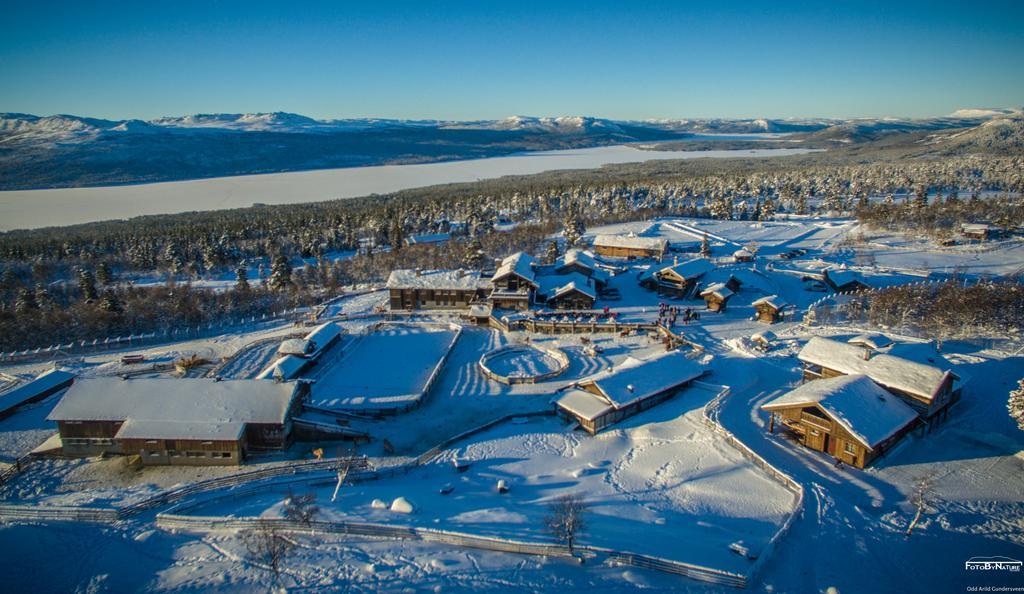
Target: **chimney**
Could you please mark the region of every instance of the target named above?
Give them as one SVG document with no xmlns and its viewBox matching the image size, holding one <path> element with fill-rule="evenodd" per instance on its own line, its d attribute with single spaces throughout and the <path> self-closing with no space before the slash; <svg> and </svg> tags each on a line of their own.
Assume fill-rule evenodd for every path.
<svg viewBox="0 0 1024 594">
<path fill-rule="evenodd" d="M 678 261 L 678 255 L 676 255 L 675 257 L 674 255 L 673 266 L 678 266 L 679 262 Z"/>
<path fill-rule="evenodd" d="M 629 392 L 632 393 L 634 392 L 634 387 L 632 384 L 628 384 L 626 387 Z"/>
<path fill-rule="evenodd" d="M 866 346 L 863 349 L 864 360 L 869 360 L 871 357 L 872 352 L 870 348 Z"/>
</svg>

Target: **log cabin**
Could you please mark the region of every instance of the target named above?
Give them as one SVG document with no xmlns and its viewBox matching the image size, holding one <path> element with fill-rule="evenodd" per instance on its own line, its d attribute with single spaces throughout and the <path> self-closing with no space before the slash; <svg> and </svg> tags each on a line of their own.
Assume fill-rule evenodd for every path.
<svg viewBox="0 0 1024 594">
<path fill-rule="evenodd" d="M 990 225 L 983 223 L 963 223 L 961 226 L 961 233 L 965 238 L 976 241 L 987 241 L 992 235 Z"/>
<path fill-rule="evenodd" d="M 848 293 L 870 288 L 870 286 L 858 272 L 843 268 L 828 268 L 822 271 L 822 277 L 825 284 L 837 293 Z"/>
<path fill-rule="evenodd" d="M 736 263 L 743 263 L 752 262 L 754 259 L 754 253 L 749 250 L 745 248 L 741 248 L 733 253 L 733 258 Z"/>
<path fill-rule="evenodd" d="M 105 454 L 135 455 L 143 465 L 238 465 L 251 450 L 287 448 L 291 442 L 292 417 L 308 389 L 306 384 L 255 380 L 90 378 L 77 380 L 46 418 L 57 423 L 64 456 L 83 457 Z"/>
<path fill-rule="evenodd" d="M 686 357 L 686 352 L 673 351 L 645 360 L 630 359 L 618 367 L 563 387 L 566 392 L 556 403 L 556 410 L 562 417 L 577 421 L 581 427 L 592 435 L 614 423 L 648 409 L 672 397 L 680 390 L 708 372 L 705 367 Z"/>
<path fill-rule="evenodd" d="M 579 273 L 591 279 L 598 290 L 604 288 L 610 280 L 610 274 L 605 270 L 599 267 L 592 254 L 585 251 L 574 248 L 568 250 L 555 261 L 553 269 L 556 274 L 562 274 Z"/>
<path fill-rule="evenodd" d="M 751 304 L 755 309 L 755 316 L 758 321 L 770 324 L 784 320 L 784 309 L 788 307 L 788 303 L 776 295 L 770 295 L 756 300 Z"/>
<path fill-rule="evenodd" d="M 780 425 L 795 436 L 805 447 L 828 454 L 845 463 L 858 468 L 864 468 L 891 447 L 918 423 L 918 414 L 898 398 L 878 385 L 865 375 L 848 375 L 806 383 L 783 395 L 762 405 L 761 409 L 769 412 L 769 431 L 773 433 L 777 418 Z"/>
<path fill-rule="evenodd" d="M 696 287 L 698 281 L 711 271 L 715 270 L 715 264 L 704 258 L 694 258 L 681 263 L 676 260 L 669 266 L 654 264 L 641 274 L 638 279 L 641 286 L 663 293 L 686 298 L 691 295 Z"/>
<path fill-rule="evenodd" d="M 537 301 L 548 307 L 556 309 L 576 309 L 581 310 L 592 309 L 597 299 L 597 292 L 592 280 L 582 274 L 574 273 L 562 275 L 547 275 L 539 277 L 540 286 L 537 292 Z"/>
<path fill-rule="evenodd" d="M 668 239 L 661 238 L 636 236 L 632 235 L 599 235 L 594 238 L 593 243 L 594 250 L 597 254 L 607 257 L 624 258 L 630 260 L 640 258 L 651 258 L 661 260 L 668 248 Z"/>
<path fill-rule="evenodd" d="M 524 252 L 518 252 L 505 258 L 498 267 L 491 280 L 493 287 L 488 297 L 490 303 L 493 309 L 519 310 L 528 310 L 534 301 L 535 293 L 539 286 L 536 277 L 535 269 L 536 263 L 532 257 Z"/>
<path fill-rule="evenodd" d="M 724 311 L 730 298 L 734 295 L 733 291 L 727 287 L 726 283 L 716 283 L 709 286 L 700 292 L 700 296 L 705 300 L 707 309 L 711 311 L 720 312 Z"/>
<path fill-rule="evenodd" d="M 865 375 L 893 394 L 899 397 L 925 419 L 935 418 L 941 413 L 944 419 L 949 407 L 961 397 L 963 379 L 948 366 L 944 367 L 927 364 L 886 353 L 877 353 L 861 346 L 813 336 L 799 353 L 798 358 L 803 364 L 803 379 L 807 381 L 857 374 Z"/>
<path fill-rule="evenodd" d="M 391 310 L 442 309 L 468 309 L 471 303 L 487 297 L 492 287 L 489 281 L 482 279 L 478 271 L 456 270 L 440 270 L 426 271 L 403 269 L 392 271 L 385 287 L 389 290 L 389 306 Z"/>
</svg>

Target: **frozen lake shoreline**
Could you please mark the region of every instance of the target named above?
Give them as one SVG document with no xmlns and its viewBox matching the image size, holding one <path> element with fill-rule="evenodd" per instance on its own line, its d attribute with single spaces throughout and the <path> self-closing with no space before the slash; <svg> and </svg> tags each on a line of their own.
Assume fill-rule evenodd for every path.
<svg viewBox="0 0 1024 594">
<path fill-rule="evenodd" d="M 809 148 L 685 151 L 650 151 L 624 145 L 605 147 L 525 153 L 501 157 L 424 164 L 376 166 L 214 178 L 138 185 L 6 191 L 0 192 L 0 231 L 69 225 L 147 215 L 250 207 L 255 203 L 288 204 L 348 198 L 441 184 L 479 181 L 511 175 L 527 175 L 562 169 L 590 169 L 612 164 L 679 159 L 782 156 L 812 152 Z"/>
</svg>

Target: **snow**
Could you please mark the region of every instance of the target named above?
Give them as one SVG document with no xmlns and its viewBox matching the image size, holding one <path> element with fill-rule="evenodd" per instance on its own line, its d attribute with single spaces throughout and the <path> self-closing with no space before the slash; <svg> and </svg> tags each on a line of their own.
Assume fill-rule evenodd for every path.
<svg viewBox="0 0 1024 594">
<path fill-rule="evenodd" d="M 592 421 L 603 414 L 614 409 L 614 406 L 596 395 L 579 389 L 570 389 L 562 397 L 557 400 L 557 405 L 561 408 L 580 418 L 590 421 Z"/>
<path fill-rule="evenodd" d="M 0 413 L 5 413 L 22 405 L 27 401 L 37 397 L 46 391 L 51 390 L 65 383 L 71 382 L 75 377 L 73 373 L 55 368 L 41 374 L 31 381 L 4 393 L 0 394 Z"/>
<path fill-rule="evenodd" d="M 626 366 L 620 366 L 580 382 L 581 386 L 591 384 L 598 389 L 611 405 L 617 408 L 622 408 L 630 404 L 683 384 L 705 374 L 707 370 L 692 360 L 682 351 L 673 351 Z"/>
<path fill-rule="evenodd" d="M 367 409 L 397 407 L 412 404 L 420 400 L 429 379 L 456 339 L 458 332 L 447 327 L 386 324 L 358 338 L 343 350 L 340 361 L 319 361 L 310 398 L 311 404 L 325 408 Z"/>
<path fill-rule="evenodd" d="M 884 386 L 913 394 L 929 400 L 931 399 L 945 378 L 948 370 L 888 354 L 876 354 L 865 360 L 867 353 L 863 347 L 819 337 L 812 337 L 800 352 L 799 359 L 810 364 L 819 365 L 846 374 L 864 374 Z"/>
<path fill-rule="evenodd" d="M 753 301 L 751 305 L 758 306 L 756 305 L 766 304 L 777 310 L 781 310 L 789 305 L 786 301 L 782 299 L 777 295 L 769 295 Z"/>
<path fill-rule="evenodd" d="M 762 409 L 771 411 L 798 405 L 819 406 L 834 420 L 871 450 L 918 418 L 916 412 L 864 375 L 851 375 L 839 377 L 810 381 L 783 395 L 762 405 Z"/>
<path fill-rule="evenodd" d="M 396 497 L 389 508 L 391 512 L 406 514 L 410 514 L 415 511 L 415 507 L 404 497 Z"/>
<path fill-rule="evenodd" d="M 532 256 L 523 252 L 518 252 L 505 258 L 497 269 L 491 280 L 496 281 L 502 279 L 510 275 L 514 274 L 534 284 L 534 271 L 535 261 Z"/>
<path fill-rule="evenodd" d="M 210 424 L 202 431 L 234 430 L 231 426 L 237 423 L 260 423 L 279 424 L 283 422 L 295 392 L 295 385 L 250 380 L 178 379 L 149 379 L 87 378 L 76 380 L 47 418 L 52 421 L 119 421 L 131 419 L 150 423 L 140 424 L 139 428 L 153 428 L 160 423 L 177 424 L 175 428 Z"/>
<path fill-rule="evenodd" d="M 413 288 L 422 289 L 449 290 L 476 290 L 482 282 L 479 271 L 457 270 L 442 270 L 422 271 L 404 269 L 392 271 L 387 282 L 387 289 L 409 289 Z"/>
<path fill-rule="evenodd" d="M 667 241 L 663 239 L 654 237 L 644 237 L 632 235 L 596 235 L 593 240 L 593 247 L 600 247 L 627 248 L 650 250 L 662 252 L 667 249 Z"/>
<path fill-rule="evenodd" d="M 253 203 L 274 204 L 292 204 L 391 193 L 406 189 L 442 184 L 477 181 L 511 175 L 526 175 L 561 169 L 592 169 L 606 164 L 643 162 L 650 160 L 780 156 L 808 153 L 810 148 L 686 151 L 646 151 L 631 146 L 619 145 L 597 148 L 534 152 L 502 157 L 423 164 L 375 166 L 242 176 L 124 186 L 6 191 L 0 192 L 0 231 L 72 224 L 166 213 L 250 207 Z"/>
<path fill-rule="evenodd" d="M 732 296 L 735 292 L 726 287 L 725 283 L 714 283 L 700 292 L 700 296 L 714 295 L 721 299 L 725 299 Z"/>
</svg>

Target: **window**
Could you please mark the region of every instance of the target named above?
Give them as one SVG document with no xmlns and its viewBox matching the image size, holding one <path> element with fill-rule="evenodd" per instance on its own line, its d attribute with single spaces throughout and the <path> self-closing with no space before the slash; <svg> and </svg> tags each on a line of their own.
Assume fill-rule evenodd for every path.
<svg viewBox="0 0 1024 594">
<path fill-rule="evenodd" d="M 856 449 L 853 443 L 849 442 L 844 442 L 844 452 L 849 455 L 853 456 L 857 455 Z"/>
</svg>

